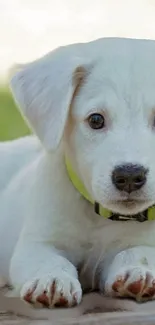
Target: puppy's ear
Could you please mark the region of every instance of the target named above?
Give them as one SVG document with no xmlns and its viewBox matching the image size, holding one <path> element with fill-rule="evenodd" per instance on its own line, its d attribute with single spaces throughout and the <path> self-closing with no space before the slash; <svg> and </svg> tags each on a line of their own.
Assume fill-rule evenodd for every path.
<svg viewBox="0 0 155 325">
<path fill-rule="evenodd" d="M 33 130 L 40 139 L 47 150 L 52 150 L 56 149 L 60 142 L 63 135 L 64 130 L 70 106 L 76 89 L 84 78 L 89 64 L 85 64 L 81 56 L 75 57 L 69 47 L 63 47 L 54 51 L 42 58 L 34 62 L 27 65 L 13 77 L 10 83 L 11 89 L 16 101 L 19 106 L 21 111 Z"/>
</svg>

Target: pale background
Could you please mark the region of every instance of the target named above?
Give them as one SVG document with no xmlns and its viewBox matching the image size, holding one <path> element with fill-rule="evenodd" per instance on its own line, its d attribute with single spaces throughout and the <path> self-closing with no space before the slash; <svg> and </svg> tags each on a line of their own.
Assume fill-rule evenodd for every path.
<svg viewBox="0 0 155 325">
<path fill-rule="evenodd" d="M 147 38 L 155 38 L 155 0 L 0 0 L 0 76 L 4 78 L 10 66 L 15 63 L 28 61 L 40 56 L 45 53 L 58 46 L 70 43 L 87 41 L 104 36 L 121 36 Z"/>
<path fill-rule="evenodd" d="M 0 140 L 5 141 L 26 135 L 30 132 L 17 109 L 8 88 L 8 79 L 10 75 L 11 66 L 18 63 L 24 63 L 35 59 L 39 57 L 58 46 L 76 42 L 83 42 L 106 36 L 114 36 L 140 38 L 150 38 L 155 39 L 155 0 L 0 0 L 0 80 L 1 84 L 0 91 Z"/>
</svg>

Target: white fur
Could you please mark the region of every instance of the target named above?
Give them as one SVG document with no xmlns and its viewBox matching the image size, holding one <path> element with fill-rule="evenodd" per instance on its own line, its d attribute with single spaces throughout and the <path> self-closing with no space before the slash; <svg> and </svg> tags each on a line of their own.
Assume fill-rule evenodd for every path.
<svg viewBox="0 0 155 325">
<path fill-rule="evenodd" d="M 29 65 L 17 73 L 11 83 L 12 90 L 24 116 L 41 141 L 31 137 L 0 145 L 0 274 L 8 278 L 23 298 L 31 290 L 33 303 L 45 290 L 51 306 L 60 301 L 61 294 L 67 299 L 70 306 L 81 301 L 81 288 L 78 279 L 77 269 L 82 263 L 87 270 L 86 264 L 90 260 L 91 281 L 100 264 L 100 274 L 98 284 L 101 289 L 112 295 L 112 283 L 126 272 L 138 269 L 136 275 L 130 277 L 132 282 L 138 280 L 144 268 L 143 261 L 148 260 L 147 269 L 155 277 L 155 222 L 113 222 L 95 214 L 92 205 L 81 196 L 72 185 L 67 174 L 64 159 L 65 153 L 69 158 L 73 167 L 93 198 L 106 208 L 115 212 L 127 214 L 140 212 L 155 202 L 155 132 L 153 128 L 153 122 L 155 114 L 155 41 L 120 39 L 101 39 L 90 43 L 71 45 L 57 50 Z M 122 201 L 128 197 L 116 190 L 111 181 L 111 174 L 114 167 L 123 163 L 143 164 L 149 171 L 147 181 L 143 189 L 131 194 L 131 198 L 137 200 L 136 204 L 126 206 Z M 102 112 L 107 122 L 105 130 L 95 131 L 88 126 L 86 119 L 91 112 Z M 93 251 L 95 251 L 95 265 L 93 261 Z M 132 258 L 128 259 L 129 247 Z M 51 289 L 54 293 L 51 298 Z"/>
</svg>

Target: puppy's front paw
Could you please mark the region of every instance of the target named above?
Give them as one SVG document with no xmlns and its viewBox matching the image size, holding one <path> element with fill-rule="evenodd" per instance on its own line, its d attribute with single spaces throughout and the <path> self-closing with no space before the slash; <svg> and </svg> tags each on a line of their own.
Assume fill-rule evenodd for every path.
<svg viewBox="0 0 155 325">
<path fill-rule="evenodd" d="M 135 299 L 140 302 L 141 301 L 145 301 L 155 299 L 155 270 L 150 270 L 144 267 L 125 267 L 127 268 L 122 268 L 116 276 L 111 275 L 110 274 L 105 284 L 105 293 L 112 296 L 125 297 L 131 297 Z"/>
<path fill-rule="evenodd" d="M 36 278 L 31 281 L 27 282 L 23 287 L 21 291 L 21 298 L 28 303 L 36 305 L 41 304 L 42 306 L 50 308 L 59 306 L 68 307 L 75 306 L 81 302 L 82 295 L 82 291 L 81 286 L 79 282 L 76 278 L 72 277 L 65 272 L 61 271 L 60 273 L 54 274 L 53 273 L 43 276 L 39 278 Z"/>
</svg>

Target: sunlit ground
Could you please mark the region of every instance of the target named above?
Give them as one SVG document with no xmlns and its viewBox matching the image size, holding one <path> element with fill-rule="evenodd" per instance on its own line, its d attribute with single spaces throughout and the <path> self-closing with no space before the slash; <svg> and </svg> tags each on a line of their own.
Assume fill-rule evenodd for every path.
<svg viewBox="0 0 155 325">
<path fill-rule="evenodd" d="M 8 73 L 11 66 L 16 63 L 22 63 L 30 61 L 40 56 L 61 45 L 78 42 L 83 42 L 106 36 L 113 36 L 143 38 L 150 38 L 155 39 L 155 0 L 59 0 L 0 0 L 0 78 L 3 83 L 8 84 Z M 8 92 L 3 89 L 0 93 L 0 140 L 4 140 L 14 138 L 26 134 L 28 130 L 16 109 L 12 100 Z"/>
</svg>

